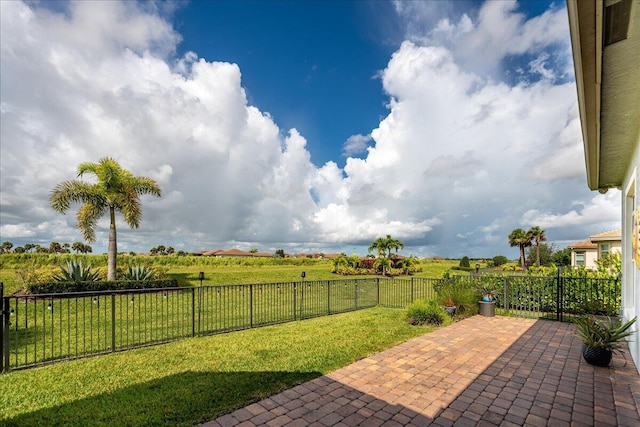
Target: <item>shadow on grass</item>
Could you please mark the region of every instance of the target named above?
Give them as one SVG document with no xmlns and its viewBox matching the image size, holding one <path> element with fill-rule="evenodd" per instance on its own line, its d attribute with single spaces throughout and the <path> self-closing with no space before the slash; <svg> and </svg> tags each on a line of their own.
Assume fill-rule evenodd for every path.
<svg viewBox="0 0 640 427">
<path fill-rule="evenodd" d="M 168 276 L 172 279 L 177 280 L 178 286 L 182 287 L 199 285 L 198 274 L 196 273 L 168 273 Z"/>
<path fill-rule="evenodd" d="M 318 372 L 200 372 L 189 371 L 182 373 L 120 389 L 107 393 L 27 413 L 5 420 L 0 420 L 0 425 L 15 426 L 55 425 L 76 426 L 151 425 L 193 425 L 211 420 L 219 416 L 290 387 L 323 375 Z M 46 389 L 41 392 L 46 395 Z"/>
</svg>

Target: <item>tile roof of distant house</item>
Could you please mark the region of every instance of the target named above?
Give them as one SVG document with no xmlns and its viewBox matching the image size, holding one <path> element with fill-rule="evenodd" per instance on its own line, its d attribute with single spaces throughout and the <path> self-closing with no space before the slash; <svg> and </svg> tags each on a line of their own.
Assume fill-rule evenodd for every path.
<svg viewBox="0 0 640 427">
<path fill-rule="evenodd" d="M 593 243 L 589 240 L 585 240 L 579 242 L 573 243 L 568 246 L 568 248 L 573 249 L 597 249 L 597 246 L 598 247 L 596 243 Z"/>
<path fill-rule="evenodd" d="M 239 257 L 273 257 L 273 253 L 259 252 L 251 252 L 245 251 L 238 249 L 234 248 L 229 250 L 217 249 L 219 250 L 206 251 L 202 252 L 202 256 L 209 256 L 232 257 L 234 256 Z"/>
<path fill-rule="evenodd" d="M 617 228 L 615 229 L 596 234 L 590 236 L 590 240 L 593 241 L 604 241 L 617 240 L 621 240 L 622 233 L 621 232 L 621 228 Z"/>
<path fill-rule="evenodd" d="M 204 256 L 215 256 L 217 253 L 222 251 L 222 249 L 217 249 L 215 250 L 205 251 L 201 252 L 201 255 Z"/>
</svg>

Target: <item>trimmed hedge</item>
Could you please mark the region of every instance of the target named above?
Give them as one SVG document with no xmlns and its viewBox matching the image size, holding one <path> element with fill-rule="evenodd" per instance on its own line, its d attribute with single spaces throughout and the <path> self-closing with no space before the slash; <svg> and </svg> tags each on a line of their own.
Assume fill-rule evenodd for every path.
<svg viewBox="0 0 640 427">
<path fill-rule="evenodd" d="M 465 271 L 473 271 L 476 269 L 472 267 L 454 266 L 453 266 L 449 268 L 452 270 Z"/>
<path fill-rule="evenodd" d="M 104 281 L 82 282 L 52 282 L 32 284 L 27 287 L 31 294 L 67 293 L 72 292 L 103 291 L 118 290 L 146 289 L 178 287 L 178 281 L 174 279 L 165 279 L 163 280 L 127 281 L 120 280 L 118 281 Z"/>
</svg>

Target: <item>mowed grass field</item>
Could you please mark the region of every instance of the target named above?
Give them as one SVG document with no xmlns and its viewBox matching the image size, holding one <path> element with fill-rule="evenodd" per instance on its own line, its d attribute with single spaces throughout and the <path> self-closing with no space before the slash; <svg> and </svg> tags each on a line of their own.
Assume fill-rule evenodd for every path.
<svg viewBox="0 0 640 427">
<path fill-rule="evenodd" d="M 333 280 L 346 277 L 332 273 L 332 260 L 295 258 L 281 259 L 257 258 L 253 259 L 241 258 L 228 258 L 160 256 L 119 256 L 118 267 L 138 264 L 152 266 L 162 270 L 170 277 L 178 281 L 179 286 L 195 286 L 200 284 L 199 273 L 204 271 L 205 277 L 203 285 L 249 284 L 300 281 L 302 272 L 306 275 L 305 280 Z M 106 268 L 106 255 L 57 255 L 35 254 L 0 254 L 0 282 L 4 284 L 4 294 L 9 295 L 25 287 L 19 272 L 37 267 L 55 269 L 70 258 L 79 258 L 97 268 Z M 444 272 L 459 264 L 459 260 L 439 260 L 425 259 L 420 261 L 421 272 L 413 276 L 418 277 L 441 278 Z M 455 274 L 466 274 L 457 270 Z M 372 276 L 350 276 L 354 277 L 374 277 Z"/>
</svg>

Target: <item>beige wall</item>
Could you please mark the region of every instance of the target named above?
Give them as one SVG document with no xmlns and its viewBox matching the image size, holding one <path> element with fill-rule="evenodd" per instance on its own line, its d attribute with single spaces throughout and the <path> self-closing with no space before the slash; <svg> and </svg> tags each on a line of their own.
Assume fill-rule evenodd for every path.
<svg viewBox="0 0 640 427">
<path fill-rule="evenodd" d="M 634 154 L 631 158 L 625 174 L 622 191 L 622 314 L 625 321 L 636 317 L 640 318 L 640 266 L 636 261 L 633 251 L 633 224 L 634 214 L 640 205 L 640 173 L 640 135 L 636 141 Z M 629 339 L 629 348 L 637 369 L 640 371 L 640 330 L 637 323 L 632 328 L 635 332 Z"/>
</svg>

